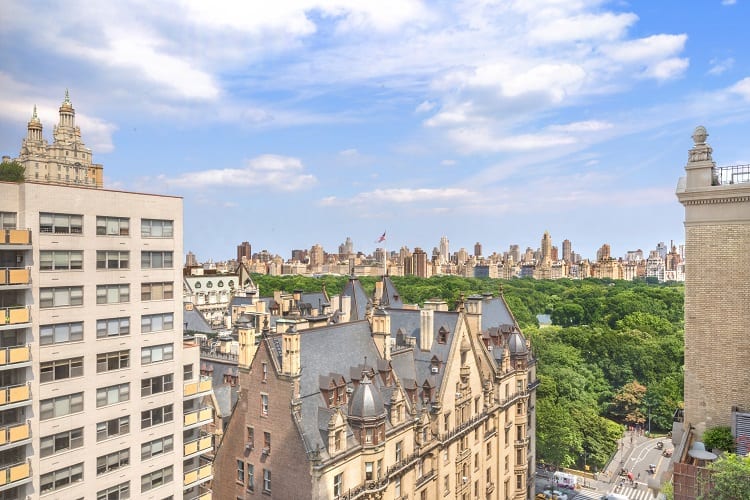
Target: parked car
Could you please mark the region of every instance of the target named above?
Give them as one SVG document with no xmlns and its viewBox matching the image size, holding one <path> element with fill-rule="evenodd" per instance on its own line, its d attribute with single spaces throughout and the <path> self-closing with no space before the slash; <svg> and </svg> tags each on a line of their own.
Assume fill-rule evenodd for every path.
<svg viewBox="0 0 750 500">
<path fill-rule="evenodd" d="M 544 494 L 547 499 L 556 500 L 568 500 L 568 495 L 558 490 L 544 490 Z"/>
<path fill-rule="evenodd" d="M 673 454 L 673 449 L 668 449 L 663 451 L 663 456 L 667 457 L 671 457 Z"/>
</svg>

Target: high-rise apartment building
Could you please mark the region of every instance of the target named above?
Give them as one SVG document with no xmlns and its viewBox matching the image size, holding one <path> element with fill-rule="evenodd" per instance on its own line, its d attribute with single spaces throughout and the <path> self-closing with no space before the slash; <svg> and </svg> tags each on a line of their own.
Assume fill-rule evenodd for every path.
<svg viewBox="0 0 750 500">
<path fill-rule="evenodd" d="M 693 135 L 694 145 L 690 150 L 684 176 L 679 179 L 676 194 L 685 211 L 685 309 L 684 414 L 675 419 L 674 495 L 676 500 L 694 499 L 700 494 L 702 469 L 710 455 L 696 451 L 695 441 L 701 441 L 704 430 L 722 426 L 731 426 L 738 453 L 742 455 L 750 452 L 750 340 L 746 328 L 750 321 L 750 198 L 750 165 L 742 165 L 717 168 L 712 158 L 712 149 L 706 141 L 708 135 L 704 127 L 697 127 Z M 660 244 L 657 254 L 667 246 Z"/>
<path fill-rule="evenodd" d="M 551 237 L 548 231 L 545 232 L 541 241 L 541 258 L 542 262 L 548 264 L 551 260 L 551 252 L 552 244 Z"/>
<path fill-rule="evenodd" d="M 483 255 L 482 252 L 482 246 L 480 242 L 476 242 L 474 246 L 474 256 L 476 257 L 480 257 Z"/>
<path fill-rule="evenodd" d="M 200 457 L 212 448 L 212 441 L 201 438 L 199 426 L 212 420 L 211 408 L 200 408 L 200 397 L 210 393 L 210 386 L 199 378 L 198 350 L 183 346 L 181 296 L 182 198 L 106 190 L 70 166 L 70 178 L 35 176 L 35 160 L 25 183 L 0 182 L 0 314 L 0 477 L 0 498 L 205 498 L 211 494 L 200 486 L 211 479 L 212 467 Z M 62 158 L 85 153 L 90 163 L 90 151 L 80 149 L 80 131 L 75 125 L 73 108 L 66 94 L 56 129 L 54 153 Z M 68 167 L 38 150 L 38 163 L 52 173 Z M 35 113 L 29 125 L 29 137 L 41 128 Z M 28 141 L 24 141 L 22 156 L 28 152 Z"/>
<path fill-rule="evenodd" d="M 572 256 L 572 248 L 570 240 L 564 239 L 562 245 L 562 256 L 564 261 L 569 264 L 573 263 Z"/>
<path fill-rule="evenodd" d="M 450 254 L 449 241 L 446 236 L 442 236 L 440 240 L 439 253 L 439 264 L 446 264 L 450 262 Z"/>
<path fill-rule="evenodd" d="M 244 261 L 249 261 L 252 257 L 252 248 L 250 242 L 245 241 L 237 246 L 237 262 L 240 263 Z"/>
</svg>

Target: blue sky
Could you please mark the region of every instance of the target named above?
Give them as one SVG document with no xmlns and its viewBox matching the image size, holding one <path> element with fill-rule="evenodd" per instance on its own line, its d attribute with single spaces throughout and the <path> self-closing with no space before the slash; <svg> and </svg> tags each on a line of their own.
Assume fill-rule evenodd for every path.
<svg viewBox="0 0 750 500">
<path fill-rule="evenodd" d="M 84 141 L 105 168 L 105 187 L 179 195 L 185 199 L 185 246 L 202 260 L 230 258 L 241 240 L 288 258 L 291 250 L 318 243 L 334 253 L 348 235 L 359 250 L 370 252 L 384 230 L 388 249 L 419 246 L 429 251 L 446 235 L 454 251 L 481 241 L 485 254 L 507 250 L 511 243 L 538 248 L 543 231 L 549 230 L 556 245 L 568 237 L 575 251 L 592 258 L 600 244 L 608 242 L 615 257 L 637 247 L 647 251 L 661 241 L 683 241 L 683 210 L 673 194 L 697 125 L 707 126 L 718 165 L 750 163 L 750 70 L 747 39 L 748 1 L 730 0 L 614 2 L 576 0 L 460 1 L 424 2 L 416 0 L 255 2 L 213 1 L 42 2 L 5 0 L 2 7 L 3 28 L 0 33 L 0 153 L 16 156 L 35 104 L 49 140 L 65 88 L 69 88 Z"/>
</svg>

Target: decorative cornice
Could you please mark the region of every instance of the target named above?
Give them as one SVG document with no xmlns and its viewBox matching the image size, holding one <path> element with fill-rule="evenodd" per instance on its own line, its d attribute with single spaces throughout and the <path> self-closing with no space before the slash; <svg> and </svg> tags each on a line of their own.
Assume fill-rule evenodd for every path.
<svg viewBox="0 0 750 500">
<path fill-rule="evenodd" d="M 700 199 L 682 200 L 683 205 L 706 205 L 715 204 L 738 203 L 743 203 L 750 202 L 750 196 L 738 196 L 734 197 L 714 198 Z"/>
</svg>

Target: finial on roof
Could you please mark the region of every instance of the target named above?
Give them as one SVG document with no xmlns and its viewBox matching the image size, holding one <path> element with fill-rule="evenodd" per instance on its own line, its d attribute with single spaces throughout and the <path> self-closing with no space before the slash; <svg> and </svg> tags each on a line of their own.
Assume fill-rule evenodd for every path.
<svg viewBox="0 0 750 500">
<path fill-rule="evenodd" d="M 69 91 L 66 87 L 65 94 L 64 104 L 71 104 L 69 96 Z"/>
<path fill-rule="evenodd" d="M 34 105 L 32 117 L 32 119 L 38 119 L 37 112 L 37 107 L 38 106 Z"/>
<path fill-rule="evenodd" d="M 692 137 L 694 141 L 695 145 L 704 144 L 708 135 L 708 134 L 704 126 L 699 126 L 695 128 Z"/>
</svg>

